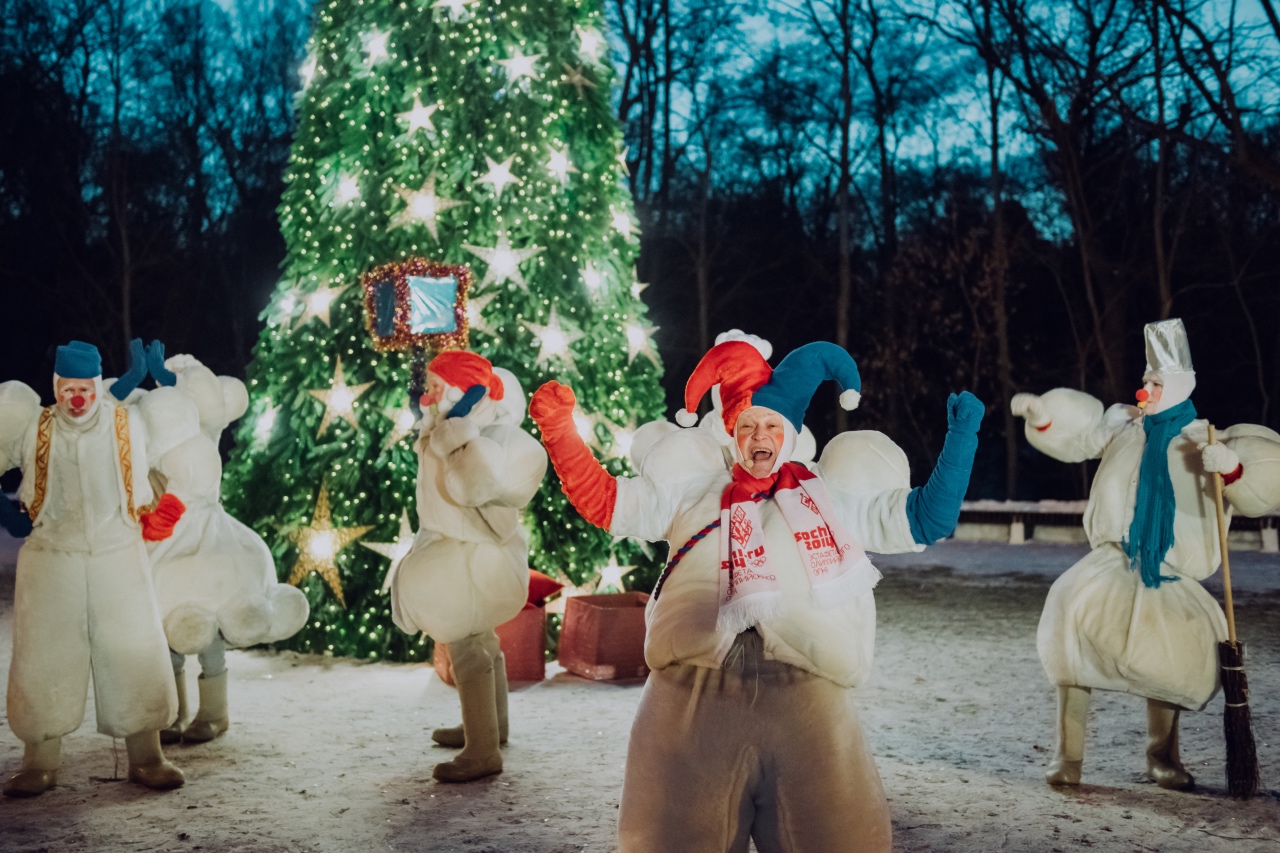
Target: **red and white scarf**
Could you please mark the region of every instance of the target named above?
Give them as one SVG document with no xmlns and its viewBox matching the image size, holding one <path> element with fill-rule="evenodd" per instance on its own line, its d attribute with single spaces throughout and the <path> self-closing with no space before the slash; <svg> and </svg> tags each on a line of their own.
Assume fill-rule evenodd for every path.
<svg viewBox="0 0 1280 853">
<path fill-rule="evenodd" d="M 758 501 L 773 498 L 791 530 L 808 580 L 814 605 L 821 607 L 835 606 L 873 588 L 881 576 L 855 538 L 838 523 L 827 488 L 817 476 L 798 463 L 784 463 L 776 474 L 756 480 L 740 465 L 733 465 L 733 481 L 723 492 L 721 501 L 720 572 L 717 629 L 737 634 L 758 623 L 784 614 L 783 594 L 776 572 L 777 564 L 769 560 Z"/>
</svg>

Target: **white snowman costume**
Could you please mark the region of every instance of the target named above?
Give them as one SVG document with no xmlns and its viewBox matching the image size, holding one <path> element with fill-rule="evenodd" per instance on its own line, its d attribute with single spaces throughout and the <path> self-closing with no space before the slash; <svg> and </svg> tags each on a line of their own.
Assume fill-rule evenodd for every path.
<svg viewBox="0 0 1280 853">
<path fill-rule="evenodd" d="M 419 527 L 413 546 L 388 577 L 394 623 L 408 633 L 424 632 L 436 642 L 448 644 L 463 713 L 462 727 L 436 729 L 432 736 L 440 745 L 465 747 L 454 760 L 437 765 L 432 774 L 441 782 L 463 782 L 502 771 L 500 748 L 507 735 L 507 687 L 505 667 L 494 628 L 515 617 L 526 603 L 528 584 L 528 546 L 520 520 L 521 511 L 535 495 L 546 473 L 547 457 L 540 444 L 520 427 L 525 415 L 525 397 L 514 375 L 473 353 L 450 351 L 435 356 L 427 370 L 449 387 L 443 399 L 426 401 L 415 449 L 418 455 L 417 504 Z M 485 389 L 483 397 L 462 417 L 446 417 L 472 387 Z"/>
<path fill-rule="evenodd" d="M 1280 504 L 1280 435 L 1260 426 L 1243 424 L 1220 430 L 1218 450 L 1207 449 L 1207 420 L 1191 420 L 1168 443 L 1166 460 L 1173 501 L 1172 542 L 1159 566 L 1160 582 L 1144 578 L 1125 551 L 1140 496 L 1140 475 L 1148 436 L 1143 421 L 1188 400 L 1195 379 L 1180 320 L 1147 325 L 1148 383 L 1160 383 L 1164 395 L 1146 411 L 1120 403 L 1104 411 L 1102 403 L 1085 393 L 1065 388 L 1014 398 L 1014 412 L 1027 418 L 1025 433 L 1033 447 L 1064 462 L 1100 459 L 1083 520 L 1092 551 L 1055 580 L 1047 598 L 1037 634 L 1037 647 L 1047 675 L 1060 689 L 1059 752 L 1048 774 L 1051 784 L 1077 784 L 1083 753 L 1083 720 L 1092 688 L 1129 693 L 1150 699 L 1149 775 L 1164 787 L 1187 788 L 1193 783 L 1177 756 L 1177 716 L 1180 709 L 1200 710 L 1219 690 L 1217 643 L 1226 639 L 1226 619 L 1218 604 L 1199 583 L 1216 572 L 1221 560 L 1211 481 L 1204 454 L 1226 454 L 1233 459 L 1224 493 L 1229 508 L 1251 515 L 1263 514 Z"/>
<path fill-rule="evenodd" d="M 175 386 L 149 392 L 140 405 L 155 412 L 151 420 L 164 424 L 156 438 L 160 445 L 150 474 L 157 485 L 178 496 L 188 508 L 169 539 L 149 544 L 153 581 L 168 643 L 181 706 L 175 724 L 164 731 L 165 740 L 206 741 L 225 731 L 228 722 L 223 646 L 244 647 L 283 640 L 297 632 L 307 620 L 310 608 L 301 589 L 278 582 L 273 558 L 261 536 L 226 513 L 219 500 L 222 467 L 217 440 L 230 423 L 245 414 L 248 395 L 241 380 L 217 375 L 188 354 L 170 358 L 165 366 L 177 376 Z M 201 700 L 196 718 L 187 726 L 184 657 L 200 654 L 202 670 L 198 683 Z"/>
</svg>

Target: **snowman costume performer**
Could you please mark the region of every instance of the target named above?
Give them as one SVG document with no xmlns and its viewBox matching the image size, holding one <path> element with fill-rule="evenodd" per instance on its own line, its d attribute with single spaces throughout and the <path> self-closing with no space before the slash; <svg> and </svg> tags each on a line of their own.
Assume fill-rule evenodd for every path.
<svg viewBox="0 0 1280 853">
<path fill-rule="evenodd" d="M 421 430 L 414 449 L 418 452 L 417 505 L 419 527 L 413 546 L 388 577 L 394 623 L 408 633 L 426 632 L 435 642 L 448 644 L 462 711 L 462 726 L 433 731 L 433 740 L 442 745 L 463 748 L 453 760 L 436 765 L 432 774 L 440 782 L 465 782 L 503 771 L 499 746 L 507 740 L 508 723 L 505 663 L 494 628 L 514 618 L 526 603 L 528 584 L 528 547 L 519 517 L 544 479 L 548 459 L 537 441 L 519 427 L 525 416 L 524 396 L 515 376 L 474 353 L 448 350 L 435 356 L 427 366 L 427 393 L 421 397 Z"/>
<path fill-rule="evenodd" d="M 100 354 L 95 346 L 77 341 L 57 348 L 54 379 L 55 405 L 41 409 L 37 394 L 19 381 L 0 384 L 0 470 L 20 466 L 24 474 L 18 495 L 33 526 L 18 555 L 15 593 L 13 654 L 7 692 L 8 724 L 25 746 L 21 770 L 3 786 L 9 796 L 35 796 L 56 785 L 62 737 L 76 730 L 83 720 L 91 672 L 99 732 L 125 739 L 129 759 L 128 780 L 159 790 L 183 785 L 183 773 L 163 757 L 158 733 L 176 716 L 177 705 L 144 542 L 168 538 L 185 507 L 172 494 L 154 496 L 147 477 L 150 427 L 145 412 L 123 403 L 146 376 L 148 362 L 163 371 L 163 347 L 156 341 L 148 352 L 137 339 L 131 345 L 131 368 L 103 394 Z"/>
<path fill-rule="evenodd" d="M 1017 394 L 1010 403 L 1014 414 L 1026 419 L 1025 435 L 1035 448 L 1066 463 L 1101 458 L 1083 520 L 1092 551 L 1059 577 L 1050 589 L 1038 628 L 1037 647 L 1046 673 L 1058 689 L 1057 749 L 1046 777 L 1051 785 L 1077 785 L 1081 778 L 1087 717 L 1092 689 L 1120 691 L 1148 699 L 1147 775 L 1161 787 L 1185 791 L 1195 784 L 1178 757 L 1178 719 L 1182 709 L 1201 710 L 1219 688 L 1217 643 L 1227 638 L 1225 614 L 1199 582 L 1213 574 L 1221 562 L 1211 479 L 1213 472 L 1223 474 L 1226 502 L 1246 516 L 1264 515 L 1280 503 L 1280 435 L 1264 427 L 1242 424 L 1220 431 L 1221 444 L 1207 444 L 1207 421 L 1198 420 L 1190 396 L 1196 382 L 1183 322 L 1172 319 L 1145 326 L 1147 366 L 1136 407 L 1117 403 L 1105 412 L 1099 400 L 1081 392 L 1060 387 L 1043 395 Z"/>
<path fill-rule="evenodd" d="M 984 406 L 968 392 L 950 396 L 945 446 L 926 487 L 910 489 L 905 455 L 880 433 L 852 432 L 835 437 L 812 469 L 792 461 L 808 402 L 822 380 L 836 380 L 844 408 L 856 407 L 862 386 L 855 362 L 844 350 L 828 342 L 801 346 L 772 370 L 756 347 L 743 339 L 720 342 L 703 357 L 687 384 L 680 425 L 693 427 L 702 395 L 719 384 L 722 412 L 720 430 L 733 438 L 732 457 L 709 431 L 654 422 L 639 429 L 631 450 L 638 477 L 613 477 L 597 462 L 573 426 L 574 392 L 557 382 L 546 383 L 533 397 L 531 410 L 566 495 L 586 519 L 615 535 L 670 542 L 670 560 L 646 608 L 645 658 L 651 670 L 632 729 L 618 821 L 622 853 L 745 853 L 752 839 L 760 853 L 827 853 L 834 850 L 886 853 L 892 848 L 886 797 L 856 713 L 851 689 L 865 681 L 871 668 L 875 627 L 873 588 L 880 576 L 864 552 L 910 552 L 952 533 L 967 486 Z"/>
<path fill-rule="evenodd" d="M 220 504 L 221 462 L 217 441 L 228 425 L 246 412 L 248 401 L 244 383 L 232 377 L 218 376 L 190 355 L 177 355 L 165 362 L 166 372 L 156 380 L 166 387 L 148 393 L 140 405 L 158 411 L 150 422 L 163 424 L 153 436 L 152 482 L 157 488 L 178 496 L 188 509 L 169 538 L 149 544 L 153 581 L 169 648 L 178 700 L 178 718 L 160 734 L 163 743 L 210 741 L 225 732 L 229 725 L 225 646 L 244 647 L 286 639 L 304 626 L 310 610 L 304 593 L 291 585 L 278 583 L 272 553 L 259 535 L 230 516 Z M 202 669 L 197 681 L 200 707 L 189 722 L 184 661 L 189 654 L 197 654 Z M 160 408 L 166 409 L 169 417 L 160 417 Z"/>
</svg>

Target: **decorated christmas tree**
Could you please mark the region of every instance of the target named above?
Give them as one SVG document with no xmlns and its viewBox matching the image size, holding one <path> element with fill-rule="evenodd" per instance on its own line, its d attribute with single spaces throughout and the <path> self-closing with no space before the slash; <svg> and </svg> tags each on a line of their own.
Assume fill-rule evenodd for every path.
<svg viewBox="0 0 1280 853">
<path fill-rule="evenodd" d="M 368 289 L 386 269 L 410 270 L 409 284 L 439 284 L 438 270 L 469 265 L 471 282 L 453 342 L 462 343 L 516 374 L 526 394 L 553 377 L 574 386 L 579 396 L 579 427 L 613 471 L 622 473 L 632 430 L 663 412 L 658 360 L 633 267 L 638 245 L 620 132 L 608 100 L 612 77 L 598 0 L 330 0 L 319 5 L 299 99 L 299 121 L 279 216 L 289 251 L 248 371 L 251 402 L 226 472 L 224 499 L 229 511 L 268 539 L 282 579 L 298 584 L 311 600 L 312 620 L 288 645 L 301 651 L 415 661 L 429 656 L 430 642 L 395 629 L 383 583 L 390 565 L 407 549 L 416 521 L 411 389 L 420 385 L 430 347 L 377 348 L 377 294 Z M 653 564 L 580 519 L 550 474 L 526 515 L 533 567 L 578 585 L 618 585 L 619 565 L 641 564 L 634 582 L 652 581 Z M 465 290 L 467 271 L 447 280 Z"/>
</svg>

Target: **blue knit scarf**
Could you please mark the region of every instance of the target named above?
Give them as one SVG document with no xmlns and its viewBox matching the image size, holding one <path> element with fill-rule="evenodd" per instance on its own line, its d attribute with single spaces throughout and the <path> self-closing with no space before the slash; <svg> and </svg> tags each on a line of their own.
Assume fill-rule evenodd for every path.
<svg viewBox="0 0 1280 853">
<path fill-rule="evenodd" d="M 1174 543 L 1173 525 L 1175 509 L 1175 498 L 1168 468 L 1168 447 L 1173 438 L 1195 419 L 1197 412 L 1189 399 L 1165 411 L 1145 416 L 1143 424 L 1146 441 L 1140 466 L 1135 511 L 1124 548 L 1133 569 L 1140 571 L 1145 586 L 1155 589 L 1164 581 L 1176 581 L 1177 576 L 1161 576 L 1159 570 L 1166 554 Z"/>
</svg>

